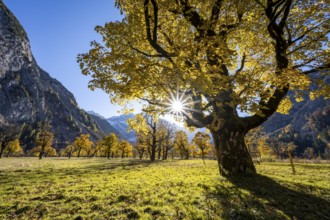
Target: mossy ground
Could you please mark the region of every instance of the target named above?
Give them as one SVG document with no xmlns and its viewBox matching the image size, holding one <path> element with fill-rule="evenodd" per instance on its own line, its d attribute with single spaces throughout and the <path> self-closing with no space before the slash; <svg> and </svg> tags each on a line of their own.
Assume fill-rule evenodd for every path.
<svg viewBox="0 0 330 220">
<path fill-rule="evenodd" d="M 2 158 L 0 162 L 0 219 L 171 219 L 330 219 L 330 164 L 296 164 L 297 175 L 292 175 L 290 165 L 286 163 L 264 163 L 256 165 L 259 175 L 252 177 L 237 177 L 230 180 L 219 176 L 216 161 L 207 161 L 205 166 L 201 160 L 197 160 L 156 162 L 152 164 L 145 160 L 110 160 L 97 158 L 91 159 L 81 159 L 45 158 L 40 161 L 36 158 Z"/>
</svg>

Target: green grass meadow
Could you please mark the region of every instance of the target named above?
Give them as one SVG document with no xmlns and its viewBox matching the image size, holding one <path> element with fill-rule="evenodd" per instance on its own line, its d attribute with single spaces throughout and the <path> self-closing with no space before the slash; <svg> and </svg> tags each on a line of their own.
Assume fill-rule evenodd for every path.
<svg viewBox="0 0 330 220">
<path fill-rule="evenodd" d="M 292 175 L 290 165 L 286 163 L 263 163 L 256 165 L 259 175 L 252 177 L 247 176 L 230 179 L 223 178 L 219 175 L 216 161 L 207 160 L 205 166 L 201 160 L 179 160 L 151 163 L 146 160 L 137 160 L 103 159 L 99 158 L 87 159 L 45 158 L 41 160 L 34 158 L 2 158 L 0 162 L 0 219 L 318 219 L 330 219 L 330 164 L 296 164 L 297 175 Z"/>
</svg>

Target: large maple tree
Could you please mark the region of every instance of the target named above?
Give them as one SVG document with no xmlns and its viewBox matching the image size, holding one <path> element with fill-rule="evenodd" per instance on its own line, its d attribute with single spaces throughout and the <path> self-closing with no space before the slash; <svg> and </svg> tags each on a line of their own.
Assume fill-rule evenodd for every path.
<svg viewBox="0 0 330 220">
<path fill-rule="evenodd" d="M 255 168 L 244 141 L 245 134 L 251 129 L 260 125 L 276 111 L 287 111 L 292 103 L 286 96 L 289 89 L 295 90 L 297 100 L 301 99 L 301 91 L 307 91 L 311 80 L 309 74 L 327 69 L 330 65 L 329 52 L 330 7 L 329 1 L 309 0 L 210 0 L 206 1 L 194 0 L 116 0 L 116 6 L 122 11 L 124 18 L 120 21 L 107 23 L 103 26 L 97 26 L 95 30 L 103 36 L 103 42 L 92 42 L 92 48 L 88 53 L 79 55 L 78 60 L 84 74 L 91 75 L 90 88 L 100 88 L 109 93 L 112 102 L 119 103 L 136 99 L 143 100 L 147 109 L 166 113 L 166 103 L 174 97 L 180 97 L 184 106 L 183 118 L 187 125 L 198 128 L 207 127 L 211 132 L 217 153 L 220 173 L 225 176 L 241 173 L 256 173 Z M 329 88 L 323 85 L 316 94 L 329 94 Z M 244 116 L 239 112 L 246 112 Z"/>
</svg>

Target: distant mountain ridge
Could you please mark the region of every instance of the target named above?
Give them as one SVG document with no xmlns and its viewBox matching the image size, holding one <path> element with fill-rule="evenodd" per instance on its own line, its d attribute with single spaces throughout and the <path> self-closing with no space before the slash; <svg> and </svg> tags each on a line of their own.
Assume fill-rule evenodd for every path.
<svg viewBox="0 0 330 220">
<path fill-rule="evenodd" d="M 134 118 L 135 116 L 135 115 L 131 113 L 131 114 L 116 116 L 111 117 L 107 119 L 107 122 L 113 127 L 120 132 L 120 136 L 128 141 L 132 143 L 135 143 L 136 141 L 136 134 L 134 131 L 130 131 L 128 132 L 129 125 L 127 123 L 127 119 Z"/>
<path fill-rule="evenodd" d="M 0 0 L 0 126 L 4 126 L 10 124 L 14 124 L 22 127 L 21 143 L 27 150 L 34 146 L 35 131 L 41 122 L 47 121 L 51 125 L 54 136 L 54 145 L 57 149 L 65 147 L 69 143 L 73 141 L 80 133 L 86 133 L 90 134 L 93 141 L 100 138 L 105 134 L 85 111 L 79 108 L 73 94 L 66 89 L 60 82 L 53 78 L 46 72 L 39 67 L 32 54 L 29 41 L 26 33 L 17 19 L 4 4 L 2 0 Z"/>
<path fill-rule="evenodd" d="M 105 135 L 109 135 L 110 133 L 114 133 L 118 136 L 120 136 L 122 134 L 108 122 L 106 118 L 99 114 L 92 111 L 88 111 L 87 113 L 88 113 L 92 120 L 94 120 L 103 132 Z"/>
</svg>

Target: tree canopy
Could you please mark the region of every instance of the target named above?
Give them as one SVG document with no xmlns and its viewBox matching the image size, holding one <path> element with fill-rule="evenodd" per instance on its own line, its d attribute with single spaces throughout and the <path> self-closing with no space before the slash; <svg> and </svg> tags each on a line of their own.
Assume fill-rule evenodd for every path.
<svg viewBox="0 0 330 220">
<path fill-rule="evenodd" d="M 279 104 L 289 87 L 299 90 L 307 90 L 310 80 L 307 74 L 330 67 L 329 54 L 329 5 L 327 1 L 268 1 L 224 1 L 216 0 L 203 2 L 195 0 L 186 1 L 155 0 L 131 1 L 117 1 L 117 5 L 125 15 L 123 21 L 111 22 L 95 28 L 102 35 L 104 43 L 92 42 L 92 48 L 88 53 L 80 55 L 78 59 L 84 74 L 89 74 L 94 78 L 90 82 L 90 88 L 101 88 L 110 94 L 112 101 L 120 103 L 124 100 L 140 99 L 159 105 L 176 93 L 186 96 L 192 104 L 191 109 L 186 116 L 190 116 L 190 124 L 204 128 L 209 117 L 224 100 L 218 97 L 227 94 L 227 102 L 243 111 L 259 117 L 268 116 Z M 279 111 L 286 111 L 290 106 L 290 100 L 284 99 Z M 301 97 L 297 92 L 297 100 Z"/>
</svg>

